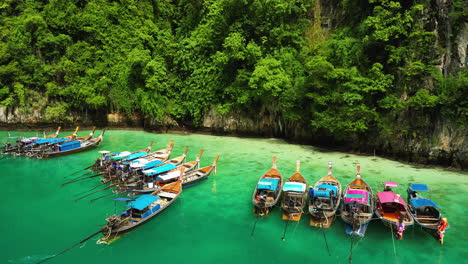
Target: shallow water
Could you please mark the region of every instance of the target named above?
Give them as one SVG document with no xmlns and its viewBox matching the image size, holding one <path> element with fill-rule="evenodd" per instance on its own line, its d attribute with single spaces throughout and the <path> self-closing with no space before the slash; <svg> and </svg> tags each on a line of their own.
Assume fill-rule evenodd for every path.
<svg viewBox="0 0 468 264">
<path fill-rule="evenodd" d="M 155 141 L 153 150 L 164 148 L 170 139 L 176 140 L 172 157 L 180 156 L 186 145 L 190 146 L 188 160 L 193 160 L 202 147 L 205 151 L 201 160 L 201 166 L 210 165 L 216 155 L 220 155 L 217 173 L 204 182 L 184 190 L 179 200 L 153 220 L 109 245 L 95 245 L 99 236 L 46 263 L 104 263 L 159 262 L 184 263 L 348 263 L 351 239 L 344 232 L 344 223 L 337 217 L 331 228 L 325 231 L 331 255 L 328 255 L 322 230 L 308 226 L 310 215 L 304 214 L 300 223 L 289 223 L 285 242 L 281 240 L 285 224 L 281 219 L 280 209 L 276 208 L 271 215 L 257 223 L 254 238 L 249 237 L 256 217 L 252 215 L 251 196 L 259 177 L 271 167 L 271 156 L 278 156 L 278 169 L 286 179 L 295 172 L 295 160 L 301 160 L 301 171 L 310 185 L 326 174 L 328 161 L 333 161 L 333 175 L 339 179 L 344 186 L 354 178 L 356 163 L 362 164 L 362 175 L 375 191 L 383 190 L 382 181 L 397 181 L 401 186 L 396 191 L 406 198 L 406 186 L 410 183 L 426 183 L 432 191 L 425 196 L 437 202 L 442 208 L 443 215 L 448 217 L 451 227 L 446 233 L 444 246 L 439 245 L 433 238 L 418 227 L 408 229 L 402 241 L 393 240 L 390 231 L 378 221 L 372 221 L 367 230 L 366 237 L 355 241 L 352 257 L 353 263 L 462 263 L 466 256 L 466 213 L 468 177 L 466 173 L 452 172 L 437 168 L 416 168 L 409 165 L 377 157 L 355 155 L 338 152 L 328 152 L 309 146 L 293 145 L 277 139 L 257 139 L 200 135 L 156 134 L 139 131 L 106 131 L 104 143 L 97 149 L 71 155 L 45 160 L 39 160 L 22 157 L 12 157 L 0 160 L 1 175 L 0 180 L 4 197 L 0 202 L 0 232 L 3 236 L 0 242 L 0 263 L 33 263 L 63 250 L 98 230 L 106 217 L 123 209 L 125 205 L 106 198 L 90 203 L 90 199 L 109 193 L 104 191 L 74 203 L 75 195 L 99 184 L 99 179 L 95 178 L 61 187 L 59 185 L 69 179 L 64 176 L 90 165 L 97 156 L 97 150 L 134 151 L 145 148 L 151 140 Z M 35 136 L 30 132 L 11 132 L 16 136 Z M 8 132 L 0 132 L 0 140 L 7 140 Z"/>
</svg>

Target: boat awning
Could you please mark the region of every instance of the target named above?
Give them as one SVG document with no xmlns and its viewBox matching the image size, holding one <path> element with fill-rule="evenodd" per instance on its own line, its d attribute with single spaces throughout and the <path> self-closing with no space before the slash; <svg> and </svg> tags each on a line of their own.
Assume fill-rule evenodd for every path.
<svg viewBox="0 0 468 264">
<path fill-rule="evenodd" d="M 143 169 L 149 169 L 154 167 L 157 166 L 161 165 L 163 162 L 159 160 L 155 160 L 145 164 L 145 168 Z"/>
<path fill-rule="evenodd" d="M 348 190 L 345 195 L 345 203 L 351 203 L 355 202 L 364 204 L 369 205 L 369 193 L 366 191 L 362 190 L 358 190 L 352 189 L 353 190 Z"/>
<path fill-rule="evenodd" d="M 43 144 L 48 143 L 53 139 L 55 138 L 47 138 L 49 139 L 44 139 L 35 141 L 35 144 Z"/>
<path fill-rule="evenodd" d="M 140 210 L 142 210 L 148 206 L 155 201 L 159 199 L 159 197 L 158 196 L 148 195 L 142 195 L 134 201 L 128 204 L 127 203 L 127 207 L 131 207 Z"/>
<path fill-rule="evenodd" d="M 387 187 L 387 186 L 390 187 L 394 188 L 398 187 L 398 183 L 394 182 L 386 181 L 385 183 L 384 181 L 384 186 Z"/>
<path fill-rule="evenodd" d="M 411 184 L 410 187 L 411 190 L 419 192 L 425 192 L 429 191 L 428 186 L 425 184 Z"/>
<path fill-rule="evenodd" d="M 123 159 L 131 154 L 131 152 L 125 151 L 118 153 L 112 153 L 110 159 L 115 160 L 119 160 Z"/>
<path fill-rule="evenodd" d="M 175 179 L 180 176 L 181 172 L 178 170 L 176 171 L 169 172 L 163 175 L 158 176 L 156 179 L 157 180 L 167 181 L 173 179 Z"/>
<path fill-rule="evenodd" d="M 380 203 L 398 203 L 403 205 L 407 205 L 406 204 L 400 195 L 393 193 L 395 192 L 388 191 L 384 191 L 386 192 L 381 192 L 377 193 L 378 198 L 380 201 Z"/>
<path fill-rule="evenodd" d="M 151 176 L 156 175 L 161 173 L 166 172 L 172 169 L 175 169 L 176 167 L 175 165 L 171 164 L 166 164 L 159 167 L 153 168 L 154 169 L 143 170 L 143 173 L 147 176 Z"/>
<path fill-rule="evenodd" d="M 139 152 L 132 154 L 125 157 L 126 160 L 133 160 L 141 157 L 147 155 L 147 152 Z"/>
<path fill-rule="evenodd" d="M 30 143 L 34 141 L 43 140 L 43 138 L 34 137 L 30 137 L 30 138 L 21 139 L 21 142 L 28 143 Z"/>
<path fill-rule="evenodd" d="M 268 177 L 260 180 L 257 186 L 257 189 L 270 190 L 276 190 L 279 183 L 279 179 L 277 178 L 268 178 Z"/>
<path fill-rule="evenodd" d="M 330 184 L 319 184 L 321 185 L 317 185 L 314 189 L 316 191 L 328 191 L 328 193 L 331 189 L 334 193 L 334 195 L 338 195 L 338 187 Z"/>
<path fill-rule="evenodd" d="M 410 199 L 410 203 L 415 207 L 428 206 L 437 207 L 435 208 L 440 208 L 440 206 L 436 204 L 436 203 L 431 200 L 424 198 L 413 198 L 415 199 Z"/>
<path fill-rule="evenodd" d="M 284 186 L 283 187 L 283 191 L 285 191 L 304 192 L 306 188 L 306 184 L 297 182 L 286 182 Z"/>
</svg>

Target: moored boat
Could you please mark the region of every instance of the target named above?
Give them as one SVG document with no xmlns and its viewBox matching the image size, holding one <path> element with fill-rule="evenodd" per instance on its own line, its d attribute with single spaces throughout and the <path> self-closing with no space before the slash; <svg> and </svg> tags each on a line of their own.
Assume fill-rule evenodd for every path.
<svg viewBox="0 0 468 264">
<path fill-rule="evenodd" d="M 360 168 L 360 164 L 357 164 L 357 173 L 356 178 L 347 185 L 344 190 L 340 215 L 345 224 L 345 230 L 348 235 L 355 235 L 363 237 L 367 229 L 368 224 L 372 219 L 374 212 L 374 201 L 372 188 L 361 178 Z"/>
<path fill-rule="evenodd" d="M 216 165 L 219 158 L 218 154 L 211 165 L 207 166 L 194 170 L 190 171 L 186 173 L 182 176 L 182 184 L 183 188 L 189 187 L 201 182 L 202 181 L 207 179 L 213 170 L 214 170 L 216 175 Z"/>
<path fill-rule="evenodd" d="M 445 232 L 450 226 L 449 226 L 447 218 L 443 217 L 438 209 L 440 208 L 438 204 L 429 199 L 423 197 L 419 195 L 419 192 L 427 192 L 430 190 L 426 184 L 410 184 L 407 190 L 408 196 L 407 200 L 408 202 L 409 212 L 413 217 L 416 224 L 421 226 L 423 230 L 427 232 L 432 236 L 441 244 L 443 244 Z"/>
<path fill-rule="evenodd" d="M 276 167 L 277 158 L 274 155 L 272 168 L 260 177 L 252 196 L 252 202 L 254 206 L 254 215 L 263 217 L 268 216 L 274 206 L 276 205 L 280 198 L 283 184 L 283 179 L 280 173 Z"/>
<path fill-rule="evenodd" d="M 403 239 L 403 234 L 407 226 L 410 226 L 414 224 L 413 218 L 409 212 L 407 205 L 403 199 L 400 195 L 393 192 L 392 189 L 398 187 L 398 184 L 394 182 L 384 182 L 384 191 L 376 193 L 376 207 L 375 214 L 386 226 L 390 227 L 392 231 L 395 235 L 397 239 Z"/>
<path fill-rule="evenodd" d="M 283 190 L 283 198 L 281 203 L 282 211 L 282 219 L 285 220 L 296 221 L 300 221 L 301 217 L 303 213 L 303 209 L 306 204 L 307 194 L 307 182 L 300 172 L 300 161 L 296 161 L 296 172 L 284 183 Z"/>
<path fill-rule="evenodd" d="M 87 140 L 74 140 L 56 144 L 53 149 L 39 152 L 35 153 L 35 156 L 39 158 L 47 158 L 65 155 L 79 152 L 91 149 L 96 147 L 103 142 L 103 137 L 105 130 L 103 129 L 101 133 L 98 137 Z"/>
<path fill-rule="evenodd" d="M 113 215 L 107 218 L 106 217 L 107 225 L 102 230 L 103 237 L 97 243 L 106 243 L 106 241 L 112 240 L 115 236 L 127 233 L 146 223 L 163 211 L 175 201 L 180 195 L 182 191 L 182 184 L 180 180 L 166 185 L 151 194 L 142 195 L 127 205 L 128 209 L 123 212 L 119 215 Z M 183 175 L 183 170 L 180 171 Z"/>
<path fill-rule="evenodd" d="M 336 178 L 332 176 L 332 162 L 328 162 L 328 174 L 317 181 L 315 185 L 309 189 L 309 213 L 311 214 L 310 225 L 323 228 L 329 228 L 331 225 L 335 217 L 335 215 L 340 205 L 341 199 L 341 184 Z"/>
</svg>

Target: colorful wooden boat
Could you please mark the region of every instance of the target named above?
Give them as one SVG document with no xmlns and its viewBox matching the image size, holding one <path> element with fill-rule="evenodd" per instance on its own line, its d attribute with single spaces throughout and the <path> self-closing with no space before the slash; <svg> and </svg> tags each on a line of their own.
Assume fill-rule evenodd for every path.
<svg viewBox="0 0 468 264">
<path fill-rule="evenodd" d="M 143 193 L 148 193 L 157 190 L 163 186 L 174 181 L 178 178 L 180 169 L 184 169 L 185 174 L 191 171 L 196 168 L 195 167 L 199 166 L 199 162 L 203 153 L 201 149 L 199 155 L 195 161 L 186 162 L 180 165 L 176 166 L 168 163 L 163 165 L 142 171 L 143 174 L 136 177 L 132 179 L 132 184 L 129 180 L 125 183 L 119 184 L 118 188 L 119 188 L 128 192 Z"/>
<path fill-rule="evenodd" d="M 113 215 L 107 218 L 106 217 L 107 225 L 101 230 L 104 237 L 99 240 L 98 243 L 105 243 L 110 240 L 112 240 L 115 236 L 127 233 L 148 222 L 158 215 L 177 200 L 182 191 L 182 184 L 180 180 L 166 185 L 151 194 L 142 195 L 127 205 L 128 209 L 123 212 L 119 215 Z M 180 171 L 183 175 L 183 170 Z"/>
<path fill-rule="evenodd" d="M 369 223 L 372 219 L 374 212 L 374 201 L 372 188 L 361 178 L 360 169 L 360 164 L 357 164 L 357 174 L 355 179 L 346 186 L 344 190 L 340 215 L 346 226 L 345 230 L 347 234 L 351 235 L 364 236 Z"/>
<path fill-rule="evenodd" d="M 92 170 L 105 172 L 106 170 L 110 169 L 110 165 L 117 160 L 120 160 L 132 154 L 142 152 L 148 153 L 152 150 L 153 141 L 151 141 L 148 147 L 144 149 L 138 151 L 132 152 L 126 151 L 110 153 L 109 151 L 100 151 L 100 158 L 96 159 L 96 160 L 92 167 Z"/>
<path fill-rule="evenodd" d="M 307 198 L 307 182 L 300 172 L 300 161 L 296 161 L 296 172 L 285 182 L 282 190 L 283 192 L 283 198 L 281 203 L 282 213 L 282 219 L 285 220 L 296 221 L 300 221 L 301 217 L 303 213 L 303 208 L 305 207 Z"/>
<path fill-rule="evenodd" d="M 328 173 L 329 174 L 317 181 L 313 188 L 311 187 L 309 190 L 309 213 L 311 214 L 310 225 L 323 228 L 329 228 L 331 225 L 335 217 L 335 215 L 340 205 L 342 196 L 341 191 L 341 184 L 336 178 L 332 176 L 332 162 L 328 162 Z"/>
<path fill-rule="evenodd" d="M 427 232 L 437 240 L 441 244 L 443 244 L 445 232 L 450 226 L 447 219 L 443 217 L 438 209 L 441 208 L 436 203 L 429 199 L 423 197 L 419 195 L 419 192 L 427 192 L 430 190 L 426 184 L 410 184 L 407 190 L 408 195 L 407 199 L 408 203 L 409 211 L 417 225 L 421 226 L 423 230 Z"/>
<path fill-rule="evenodd" d="M 376 207 L 375 214 L 386 226 L 390 227 L 392 231 L 395 235 L 397 239 L 403 239 L 403 233 L 406 227 L 414 225 L 414 220 L 409 211 L 407 205 L 403 199 L 400 195 L 393 192 L 392 189 L 398 187 L 398 184 L 394 182 L 384 182 L 384 191 L 376 193 Z"/>
<path fill-rule="evenodd" d="M 252 202 L 254 206 L 254 215 L 263 217 L 268 216 L 274 206 L 276 205 L 280 198 L 283 184 L 283 179 L 280 173 L 276 167 L 277 158 L 273 156 L 273 164 L 271 169 L 261 176 L 256 186 L 252 196 Z"/>
<path fill-rule="evenodd" d="M 91 149 L 96 147 L 103 142 L 103 136 L 106 130 L 102 130 L 101 134 L 97 137 L 89 140 L 74 140 L 56 144 L 53 150 L 37 152 L 36 157 L 41 158 L 48 158 L 65 155 L 79 152 Z"/>
<path fill-rule="evenodd" d="M 84 136 L 80 137 L 78 137 L 74 140 L 89 140 L 93 138 L 95 130 L 96 130 L 96 129 L 95 125 L 92 129 L 92 130 L 89 135 Z"/>
<path fill-rule="evenodd" d="M 182 177 L 182 184 L 183 188 L 189 187 L 201 182 L 202 181 L 208 179 L 209 176 L 214 169 L 216 175 L 216 165 L 219 158 L 218 154 L 214 159 L 213 163 L 209 166 L 204 167 L 184 173 Z"/>
</svg>

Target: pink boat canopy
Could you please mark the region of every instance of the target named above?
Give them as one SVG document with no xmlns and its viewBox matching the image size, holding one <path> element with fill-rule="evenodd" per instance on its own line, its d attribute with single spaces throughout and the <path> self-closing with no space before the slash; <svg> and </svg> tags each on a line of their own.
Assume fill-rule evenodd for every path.
<svg viewBox="0 0 468 264">
<path fill-rule="evenodd" d="M 398 183 L 394 182 L 393 182 L 388 181 L 384 182 L 385 187 L 388 187 L 386 186 L 394 188 L 398 187 Z"/>
<path fill-rule="evenodd" d="M 406 206 L 406 204 L 402 198 L 401 197 L 401 196 L 390 191 L 385 191 L 387 192 L 381 192 L 377 193 L 378 198 L 381 204 L 382 203 L 398 203 L 403 205 Z"/>
<path fill-rule="evenodd" d="M 369 194 L 367 191 L 361 190 L 348 190 L 345 195 L 345 203 L 350 203 L 355 202 L 365 204 L 369 204 Z"/>
</svg>

